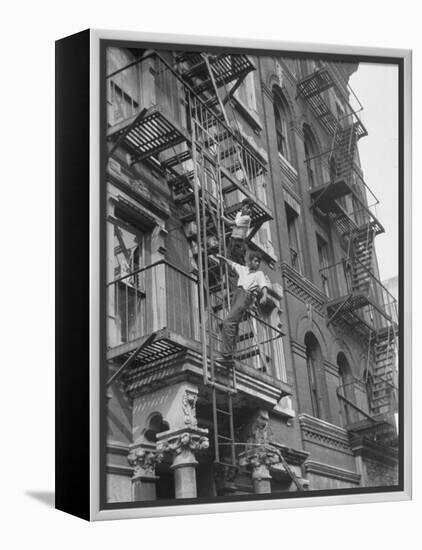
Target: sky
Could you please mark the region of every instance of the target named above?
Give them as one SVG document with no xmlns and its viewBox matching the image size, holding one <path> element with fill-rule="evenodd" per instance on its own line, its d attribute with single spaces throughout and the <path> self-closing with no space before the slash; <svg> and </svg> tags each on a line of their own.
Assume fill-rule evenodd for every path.
<svg viewBox="0 0 422 550">
<path fill-rule="evenodd" d="M 368 136 L 361 138 L 359 142 L 359 150 L 365 182 L 380 201 L 376 208 L 377 217 L 385 229 L 385 233 L 376 237 L 376 247 L 381 281 L 385 280 L 398 275 L 398 70 L 396 65 L 389 65 L 361 63 L 357 71 L 350 79 L 350 85 L 362 104 L 364 109 L 360 116 L 368 132 Z"/>
</svg>

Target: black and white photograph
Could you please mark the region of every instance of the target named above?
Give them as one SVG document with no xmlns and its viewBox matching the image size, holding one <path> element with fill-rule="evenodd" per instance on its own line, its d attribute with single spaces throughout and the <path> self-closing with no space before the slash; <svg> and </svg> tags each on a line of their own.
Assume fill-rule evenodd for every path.
<svg viewBox="0 0 422 550">
<path fill-rule="evenodd" d="M 286 51 L 261 52 L 229 47 L 204 48 L 103 40 L 101 54 L 101 171 L 100 180 L 102 231 L 102 326 L 100 404 L 100 490 L 103 509 L 298 498 L 403 491 L 403 404 L 401 341 L 400 221 L 403 190 L 400 160 L 400 68 L 396 58 Z"/>
</svg>

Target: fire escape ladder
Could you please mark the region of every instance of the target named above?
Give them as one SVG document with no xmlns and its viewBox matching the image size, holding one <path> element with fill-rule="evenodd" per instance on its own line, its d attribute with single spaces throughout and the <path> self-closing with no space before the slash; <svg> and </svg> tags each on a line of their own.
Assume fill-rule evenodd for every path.
<svg viewBox="0 0 422 550">
<path fill-rule="evenodd" d="M 211 80 L 215 96 L 217 99 L 226 124 L 229 128 L 231 125 L 224 104 L 220 97 L 217 86 L 213 70 L 211 66 L 208 58 L 208 54 L 201 54 L 205 62 L 210 79 Z M 244 161 L 242 157 L 242 151 L 240 150 L 240 146 L 236 141 L 234 142 L 237 160 L 242 171 L 244 180 L 249 191 L 253 192 L 253 188 L 247 172 L 245 166 Z"/>
<path fill-rule="evenodd" d="M 394 373 L 396 357 L 396 351 L 395 328 L 393 324 L 389 324 L 388 327 L 378 334 L 374 344 L 375 358 L 375 363 L 371 401 L 372 411 L 375 416 L 377 415 L 395 412 L 396 405 L 394 401 L 395 386 Z"/>
<path fill-rule="evenodd" d="M 353 243 L 353 274 L 352 287 L 353 291 L 363 293 L 368 293 L 371 282 L 372 265 L 373 259 L 375 231 L 369 222 L 367 225 L 357 230 L 354 234 L 352 239 Z"/>
</svg>

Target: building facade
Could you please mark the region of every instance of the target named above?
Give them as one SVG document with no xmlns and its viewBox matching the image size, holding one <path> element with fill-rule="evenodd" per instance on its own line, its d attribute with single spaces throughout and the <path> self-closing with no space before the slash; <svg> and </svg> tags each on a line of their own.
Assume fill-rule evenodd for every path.
<svg viewBox="0 0 422 550">
<path fill-rule="evenodd" d="M 107 446 L 107 499 L 109 503 L 309 490 L 391 486 L 398 483 L 397 433 L 394 416 L 397 410 L 397 312 L 395 300 L 380 282 L 375 253 L 376 236 L 385 230 L 371 209 L 377 201 L 364 179 L 359 160 L 358 142 L 368 133 L 351 104 L 349 78 L 359 67 L 355 64 L 305 59 L 109 47 L 107 51 Z M 268 279 L 268 299 L 265 305 L 256 304 L 240 323 L 235 360 L 230 366 L 221 362 L 221 324 L 230 306 L 234 275 L 214 258 L 216 253 L 227 255 L 231 224 L 246 197 L 252 206 L 248 248 L 262 253 L 261 268 Z"/>
</svg>

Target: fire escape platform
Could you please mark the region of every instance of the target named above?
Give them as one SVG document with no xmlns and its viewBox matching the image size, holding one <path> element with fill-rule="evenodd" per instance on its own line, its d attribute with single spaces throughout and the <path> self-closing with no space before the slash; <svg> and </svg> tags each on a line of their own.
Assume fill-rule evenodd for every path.
<svg viewBox="0 0 422 550">
<path fill-rule="evenodd" d="M 238 54 L 222 54 L 209 57 L 210 66 L 213 71 L 214 76 L 217 87 L 220 87 L 236 80 L 244 78 L 248 73 L 255 69 L 255 67 L 246 55 Z M 208 77 L 208 72 L 204 58 L 198 53 L 186 53 L 176 58 L 180 62 L 186 62 L 190 65 L 188 69 L 182 73 L 182 77 L 188 82 L 193 82 L 195 78 L 200 78 L 204 80 L 199 85 L 194 83 L 193 87 L 196 93 L 201 93 L 213 89 L 212 79 Z"/>
<path fill-rule="evenodd" d="M 337 201 L 343 197 L 351 194 L 359 203 L 360 207 L 365 213 L 371 221 L 369 222 L 373 231 L 375 236 L 384 232 L 384 228 L 379 221 L 368 207 L 361 199 L 353 186 L 348 183 L 343 177 L 333 182 L 313 188 L 310 192 L 314 207 L 331 216 L 342 234 L 345 234 L 360 229 L 356 222 Z"/>
<path fill-rule="evenodd" d="M 305 77 L 305 78 L 298 82 L 297 87 L 298 95 L 302 96 L 306 99 L 314 96 L 319 94 L 324 91 L 332 87 L 334 84 L 330 71 L 324 67 Z"/>
<path fill-rule="evenodd" d="M 324 211 L 328 211 L 332 206 L 332 201 L 336 200 L 348 194 L 354 194 L 352 187 L 347 183 L 345 179 L 339 179 L 331 183 L 312 188 L 310 191 L 310 195 L 313 201 L 318 203 L 318 208 Z"/>
<path fill-rule="evenodd" d="M 202 351 L 200 342 L 186 339 L 164 328 L 160 333 L 157 341 L 147 347 L 145 355 L 140 355 L 139 361 L 135 359 L 122 377 L 126 392 L 132 396 L 144 394 L 184 379 L 188 379 L 201 386 L 204 382 L 203 378 Z M 236 389 L 233 393 L 234 404 L 240 406 L 255 400 L 257 405 L 275 406 L 282 397 L 292 395 L 292 390 L 289 384 L 273 377 L 242 362 L 236 360 L 235 364 L 236 372 Z M 108 351 L 108 358 L 113 359 L 119 364 L 124 362 L 137 347 L 142 338 Z M 219 361 L 215 361 L 216 382 L 221 389 L 229 389 L 231 384 L 231 372 L 229 367 Z M 207 388 L 211 390 L 212 385 L 209 381 L 201 391 L 207 393 Z"/>
<path fill-rule="evenodd" d="M 387 321 L 391 321 L 390 317 L 383 308 L 364 291 L 356 290 L 348 295 L 340 297 L 330 301 L 326 305 L 328 317 L 331 320 L 338 316 L 350 326 L 354 328 L 363 335 L 376 332 L 376 328 L 369 319 L 365 319 L 363 313 L 359 310 L 369 307 L 377 312 L 384 317 Z"/>
<path fill-rule="evenodd" d="M 352 436 L 359 436 L 382 445 L 391 446 L 397 445 L 398 441 L 398 435 L 394 417 L 390 414 L 385 414 L 376 416 L 347 425 L 347 429 Z"/>
<path fill-rule="evenodd" d="M 190 139 L 187 131 L 181 127 L 178 123 L 165 114 L 163 110 L 160 106 L 156 105 L 133 116 L 112 127 L 108 128 L 107 133 L 107 139 L 120 139 L 122 144 L 132 153 L 135 162 L 141 161 L 156 155 L 161 152 L 169 149 L 184 142 L 189 143 Z"/>
<path fill-rule="evenodd" d="M 147 365 L 153 361 L 167 358 L 175 353 L 182 351 L 191 344 L 191 341 L 174 332 L 165 328 L 156 332 L 154 338 L 145 345 L 142 348 L 137 355 L 131 362 L 131 368 L 141 367 Z M 121 344 L 112 348 L 107 351 L 107 360 L 110 361 L 112 360 L 121 363 L 125 362 L 145 340 L 143 336 L 126 343 Z"/>
</svg>

